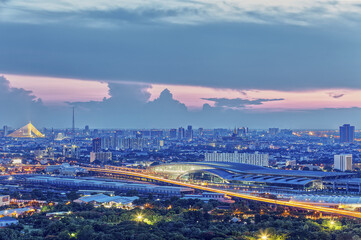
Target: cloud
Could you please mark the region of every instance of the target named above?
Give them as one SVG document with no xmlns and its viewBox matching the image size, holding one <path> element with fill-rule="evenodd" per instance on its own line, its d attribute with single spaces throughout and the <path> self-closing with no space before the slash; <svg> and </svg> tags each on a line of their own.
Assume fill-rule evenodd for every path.
<svg viewBox="0 0 361 240">
<path fill-rule="evenodd" d="M 336 99 L 343 97 L 345 94 L 343 93 L 329 93 L 329 96 Z"/>
<path fill-rule="evenodd" d="M 42 110 L 43 106 L 41 100 L 36 98 L 31 92 L 23 89 L 17 88 L 11 88 L 7 79 L 0 75 L 0 109 L 2 109 L 1 119 L 3 123 L 5 122 L 12 123 L 16 123 L 30 121 L 34 115 L 38 114 Z"/>
<path fill-rule="evenodd" d="M 265 102 L 276 101 L 280 101 L 284 100 L 283 98 L 273 99 L 258 99 L 252 100 L 237 98 L 232 99 L 224 98 L 203 98 L 201 99 L 211 101 L 215 103 L 215 107 L 237 108 L 243 108 L 247 106 L 248 105 L 260 105 L 264 103 Z"/>
<path fill-rule="evenodd" d="M 121 25 L 125 22 L 150 22 L 178 24 L 201 24 L 219 22 L 234 22 L 261 23 L 265 24 L 274 23 L 283 23 L 297 25 L 305 25 L 332 19 L 346 18 L 345 16 L 355 15 L 360 13 L 360 8 L 357 2 L 337 0 L 317 0 L 274 1 L 254 0 L 237 1 L 231 0 L 220 1 L 204 0 L 154 0 L 150 1 L 120 0 L 102 0 L 80 1 L 74 2 L 65 0 L 49 1 L 46 3 L 40 0 L 11 0 L 7 1 L 2 1 L 2 21 L 17 22 L 25 22 L 30 19 L 32 23 L 59 22 L 82 24 L 86 23 L 91 27 L 102 22 L 111 25 Z"/>
<path fill-rule="evenodd" d="M 193 125 L 195 127 L 216 128 L 221 127 L 228 128 L 236 125 L 257 128 L 277 127 L 286 128 L 317 128 L 321 129 L 336 128 L 346 120 L 357 126 L 357 119 L 361 119 L 361 108 L 337 109 L 325 109 L 298 111 L 270 112 L 251 111 L 244 108 L 235 109 L 221 106 L 244 106 L 248 104 L 261 104 L 268 101 L 276 101 L 281 99 L 259 99 L 246 101 L 242 99 L 221 99 L 217 98 L 211 99 L 219 102 L 217 106 L 213 107 L 208 104 L 204 104 L 203 108 L 197 111 L 189 111 L 184 104 L 176 100 L 168 89 L 164 89 L 157 99 L 149 101 L 150 94 L 145 90 L 150 87 L 145 84 L 109 84 L 111 98 L 105 98 L 101 101 L 77 102 L 71 103 L 67 106 L 53 107 L 45 105 L 30 92 L 22 89 L 9 87 L 9 82 L 1 76 L 0 81 L 0 107 L 5 114 L 1 114 L 0 125 L 7 125 L 16 128 L 21 127 L 31 120 L 40 130 L 44 127 L 71 128 L 72 110 L 71 106 L 75 106 L 75 119 L 76 127 L 81 128 L 88 124 L 92 128 L 175 128 L 181 126 Z"/>
<path fill-rule="evenodd" d="M 361 50 L 359 46 L 361 35 L 359 30 L 352 31 L 342 26 L 343 31 L 338 27 L 333 25 L 326 29 L 318 28 L 293 28 L 288 26 L 225 24 L 215 24 L 187 27 L 172 26 L 139 28 L 125 28 L 114 31 L 107 29 L 93 29 L 73 27 L 65 27 L 60 25 L 44 26 L 35 26 L 0 23 L 0 32 L 6 32 L 0 39 L 0 72 L 25 75 L 48 76 L 105 81 L 128 81 L 149 83 L 205 86 L 221 88 L 256 89 L 276 89 L 361 88 L 360 74 L 361 68 L 356 68 L 361 60 Z M 27 41 L 22 40 L 25 34 Z M 337 31 L 337 37 L 332 30 Z"/>
</svg>

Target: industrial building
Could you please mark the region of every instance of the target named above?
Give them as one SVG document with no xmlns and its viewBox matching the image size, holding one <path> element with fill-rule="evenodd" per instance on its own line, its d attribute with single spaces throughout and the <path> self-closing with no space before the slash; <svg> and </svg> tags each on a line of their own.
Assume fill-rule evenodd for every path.
<svg viewBox="0 0 361 240">
<path fill-rule="evenodd" d="M 182 187 L 164 186 L 160 186 L 148 184 L 143 184 L 123 182 L 102 180 L 95 179 L 75 178 L 65 178 L 46 176 L 37 176 L 33 177 L 26 178 L 27 183 L 36 184 L 64 187 L 68 187 L 82 189 L 93 189 L 112 190 L 116 190 L 125 192 L 132 191 L 136 191 L 142 194 L 147 194 L 151 193 L 156 195 L 171 196 L 181 196 L 182 194 L 193 193 L 193 189 Z"/>
<path fill-rule="evenodd" d="M 361 206 L 361 197 L 357 196 L 350 196 L 328 195 L 319 195 L 307 194 L 303 195 L 295 195 L 290 198 L 290 201 L 306 203 L 319 206 L 334 207 L 336 207 L 346 209 L 353 210 L 356 208 L 360 208 Z"/>
</svg>

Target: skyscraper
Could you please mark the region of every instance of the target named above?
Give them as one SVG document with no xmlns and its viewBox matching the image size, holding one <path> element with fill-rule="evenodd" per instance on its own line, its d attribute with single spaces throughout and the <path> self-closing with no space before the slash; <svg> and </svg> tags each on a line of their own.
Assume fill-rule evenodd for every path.
<svg viewBox="0 0 361 240">
<path fill-rule="evenodd" d="M 350 124 L 344 124 L 342 127 L 341 125 L 339 129 L 340 133 L 340 143 L 350 143 L 354 141 L 355 126 L 350 126 Z"/>
<path fill-rule="evenodd" d="M 6 125 L 4 126 L 3 127 L 3 135 L 5 138 L 8 134 L 8 126 Z"/>
<path fill-rule="evenodd" d="M 176 139 L 177 137 L 177 129 L 170 129 L 170 138 L 172 139 Z"/>
<path fill-rule="evenodd" d="M 204 129 L 203 128 L 199 128 L 198 131 L 198 135 L 199 137 L 203 137 L 204 133 Z"/>
<path fill-rule="evenodd" d="M 182 127 L 181 126 L 178 130 L 178 139 L 184 139 L 185 135 L 185 129 Z"/>
<path fill-rule="evenodd" d="M 341 171 L 347 171 L 347 170 L 351 171 L 352 169 L 352 154 L 343 154 L 339 155 L 334 155 L 334 169 L 340 170 Z"/>
<path fill-rule="evenodd" d="M 96 138 L 92 140 L 92 152 L 100 152 L 101 150 L 101 138 Z"/>
<path fill-rule="evenodd" d="M 279 128 L 269 128 L 269 134 L 272 135 L 277 135 L 279 132 Z"/>
<path fill-rule="evenodd" d="M 193 138 L 193 132 L 192 127 L 190 124 L 187 128 L 186 135 L 187 140 L 192 140 Z"/>
</svg>

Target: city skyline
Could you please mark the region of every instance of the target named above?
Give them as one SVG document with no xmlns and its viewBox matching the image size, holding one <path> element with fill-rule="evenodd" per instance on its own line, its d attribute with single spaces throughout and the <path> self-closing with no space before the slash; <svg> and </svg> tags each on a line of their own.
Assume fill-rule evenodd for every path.
<svg viewBox="0 0 361 240">
<path fill-rule="evenodd" d="M 0 0 L 0 240 L 76 239 L 81 240 L 106 239 L 148 240 L 225 239 L 230 240 L 361 239 L 361 2 L 338 0 L 221 0 L 77 0 Z"/>
</svg>

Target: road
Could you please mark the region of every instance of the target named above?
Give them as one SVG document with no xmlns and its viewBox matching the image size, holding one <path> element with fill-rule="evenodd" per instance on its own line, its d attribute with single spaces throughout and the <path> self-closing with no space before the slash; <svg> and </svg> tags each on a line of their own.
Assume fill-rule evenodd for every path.
<svg viewBox="0 0 361 240">
<path fill-rule="evenodd" d="M 125 175 L 145 178 L 167 183 L 201 190 L 206 191 L 220 193 L 230 196 L 251 200 L 267 203 L 280 205 L 292 207 L 309 210 L 323 212 L 325 213 L 341 215 L 358 218 L 361 218 L 361 212 L 356 212 L 318 206 L 314 206 L 309 204 L 297 202 L 277 200 L 255 196 L 224 190 L 217 189 L 183 182 L 179 181 L 166 179 L 146 174 L 137 172 L 133 172 L 121 170 L 112 170 L 100 168 L 86 168 L 88 171 L 115 174 L 120 174 Z"/>
</svg>

